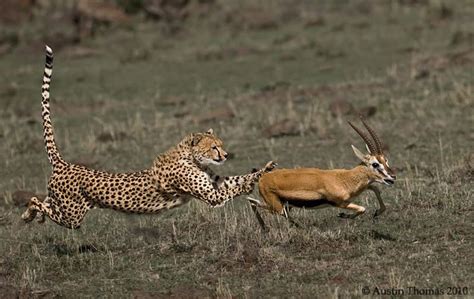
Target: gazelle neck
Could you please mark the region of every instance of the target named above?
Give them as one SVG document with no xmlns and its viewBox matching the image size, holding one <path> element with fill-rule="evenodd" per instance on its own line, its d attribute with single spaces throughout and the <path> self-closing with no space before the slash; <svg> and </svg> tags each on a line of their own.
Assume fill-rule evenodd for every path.
<svg viewBox="0 0 474 299">
<path fill-rule="evenodd" d="M 353 172 L 354 176 L 358 177 L 361 181 L 366 181 L 367 183 L 367 185 L 369 185 L 375 181 L 375 177 L 373 172 L 363 163 L 361 163 L 355 167 L 351 169 L 351 172 Z"/>
<path fill-rule="evenodd" d="M 358 194 L 360 192 L 366 189 L 370 184 L 374 182 L 374 178 L 372 176 L 370 170 L 366 166 L 362 164 L 355 167 L 347 171 L 347 176 L 345 180 L 346 187 L 350 190 L 350 193 Z"/>
</svg>

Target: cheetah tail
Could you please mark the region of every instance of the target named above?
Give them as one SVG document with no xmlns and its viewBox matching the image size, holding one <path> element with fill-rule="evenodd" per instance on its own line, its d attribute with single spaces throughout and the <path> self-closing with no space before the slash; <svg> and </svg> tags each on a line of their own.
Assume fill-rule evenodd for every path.
<svg viewBox="0 0 474 299">
<path fill-rule="evenodd" d="M 50 98 L 50 92 L 49 92 L 52 73 L 53 61 L 53 53 L 51 48 L 46 45 L 46 55 L 45 66 L 42 85 L 42 114 L 43 120 L 44 140 L 49 160 L 53 168 L 60 163 L 64 163 L 64 162 L 57 148 L 55 141 L 53 132 L 53 128 L 50 117 L 50 110 L 49 106 Z"/>
</svg>

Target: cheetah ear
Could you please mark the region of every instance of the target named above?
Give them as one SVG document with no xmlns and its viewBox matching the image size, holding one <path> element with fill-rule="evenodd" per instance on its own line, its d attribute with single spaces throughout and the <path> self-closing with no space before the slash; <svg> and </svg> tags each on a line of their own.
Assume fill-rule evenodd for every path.
<svg viewBox="0 0 474 299">
<path fill-rule="evenodd" d="M 192 146 L 196 146 L 203 138 L 203 135 L 198 133 L 199 134 L 193 134 L 192 140 L 191 143 Z"/>
<path fill-rule="evenodd" d="M 211 128 L 209 129 L 208 129 L 206 133 L 212 135 L 213 135 L 213 129 Z"/>
</svg>

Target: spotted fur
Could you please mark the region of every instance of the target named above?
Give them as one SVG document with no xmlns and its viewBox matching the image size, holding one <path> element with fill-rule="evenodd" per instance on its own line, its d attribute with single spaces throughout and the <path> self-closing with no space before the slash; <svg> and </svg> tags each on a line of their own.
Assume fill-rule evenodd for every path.
<svg viewBox="0 0 474 299">
<path fill-rule="evenodd" d="M 53 171 L 48 183 L 48 195 L 43 202 L 34 197 L 30 200 L 27 210 L 22 214 L 23 221 L 30 222 L 40 213 L 40 222 L 45 221 L 45 215 L 57 224 L 74 229 L 79 228 L 87 212 L 93 207 L 108 208 L 128 213 L 156 213 L 182 205 L 194 197 L 214 207 L 222 206 L 225 202 L 239 195 L 249 193 L 253 190 L 254 184 L 264 173 L 272 170 L 276 164 L 270 161 L 264 168 L 250 174 L 221 178 L 213 174 L 207 165 L 212 164 L 221 164 L 226 160 L 227 154 L 223 149 L 223 142 L 210 130 L 204 133 L 189 134 L 177 145 L 155 159 L 151 168 L 139 172 L 129 173 L 112 173 L 91 169 L 64 161 L 59 152 L 55 143 L 49 108 L 49 90 L 52 72 L 53 54 L 50 48 L 46 46 L 46 59 L 42 89 L 42 110 L 45 146 Z"/>
</svg>

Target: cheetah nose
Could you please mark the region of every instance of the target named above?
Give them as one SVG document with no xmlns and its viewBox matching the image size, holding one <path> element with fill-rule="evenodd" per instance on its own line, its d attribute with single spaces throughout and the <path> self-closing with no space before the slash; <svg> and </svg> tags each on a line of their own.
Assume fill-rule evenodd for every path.
<svg viewBox="0 0 474 299">
<path fill-rule="evenodd" d="M 229 155 L 228 153 L 224 153 L 223 157 L 224 155 L 224 159 L 225 157 L 227 159 Z"/>
</svg>

